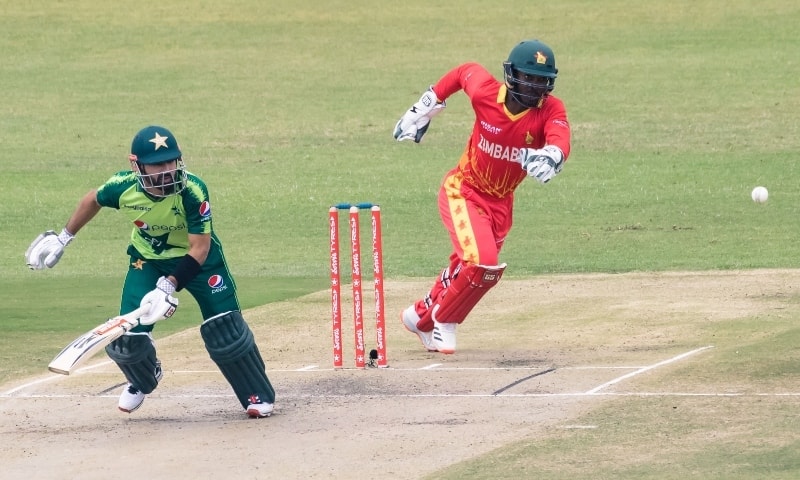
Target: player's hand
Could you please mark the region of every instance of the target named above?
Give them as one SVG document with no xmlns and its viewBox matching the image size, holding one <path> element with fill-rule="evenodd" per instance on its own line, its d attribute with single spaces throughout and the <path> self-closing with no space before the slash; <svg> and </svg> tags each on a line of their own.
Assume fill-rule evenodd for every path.
<svg viewBox="0 0 800 480">
<path fill-rule="evenodd" d="M 420 143 L 429 126 L 431 118 L 438 114 L 447 104 L 443 101 L 439 101 L 436 95 L 430 87 L 420 98 L 418 101 L 409 108 L 397 123 L 394 130 L 394 137 L 397 141 L 412 140 L 416 143 Z"/>
<path fill-rule="evenodd" d="M 563 165 L 563 154 L 559 147 L 548 145 L 540 149 L 522 149 L 520 153 L 520 163 L 529 176 L 544 184 L 548 183 L 554 176 L 561 172 Z"/>
<path fill-rule="evenodd" d="M 27 266 L 33 270 L 41 270 L 45 268 L 53 268 L 60 259 L 63 254 L 64 249 L 72 240 L 74 236 L 64 228 L 60 234 L 56 234 L 52 229 L 38 235 L 28 248 L 25 254 Z"/>
<path fill-rule="evenodd" d="M 145 306 L 149 303 L 149 311 L 139 317 L 139 323 L 142 325 L 151 325 L 158 321 L 171 317 L 177 309 L 179 302 L 177 298 L 172 295 L 175 291 L 176 287 L 167 278 L 162 276 L 157 281 L 156 288 L 146 294 L 140 302 L 140 306 Z"/>
</svg>

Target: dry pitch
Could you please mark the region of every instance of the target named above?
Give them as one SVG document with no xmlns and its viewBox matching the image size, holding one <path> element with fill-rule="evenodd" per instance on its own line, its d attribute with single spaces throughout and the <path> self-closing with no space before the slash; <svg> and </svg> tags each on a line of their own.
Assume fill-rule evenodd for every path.
<svg viewBox="0 0 800 480">
<path fill-rule="evenodd" d="M 690 333 L 693 324 L 728 321 L 777 310 L 800 282 L 800 271 L 756 271 L 732 272 L 543 276 L 528 280 L 503 280 L 458 330 L 458 352 L 450 357 L 424 351 L 414 336 L 403 329 L 397 317 L 409 301 L 429 287 L 427 281 L 386 282 L 389 368 L 332 370 L 328 291 L 323 291 L 289 302 L 273 304 L 244 312 L 257 338 L 277 394 L 276 413 L 268 419 L 247 419 L 220 374 L 207 357 L 196 328 L 159 340 L 158 349 L 165 371 L 163 382 L 136 413 L 124 415 L 115 408 L 123 377 L 103 355 L 96 356 L 83 371 L 68 377 L 43 372 L 41 376 L 0 386 L 0 459 L 4 478 L 162 478 L 179 479 L 236 477 L 240 478 L 417 478 L 521 439 L 558 429 L 590 427 L 574 423 L 579 416 L 619 393 L 635 392 L 639 384 L 658 385 L 664 393 L 699 388 L 695 385 L 658 384 L 652 381 L 676 366 L 695 361 L 699 366 L 715 347 Z M 345 365 L 352 365 L 352 326 L 346 321 Z M 367 323 L 367 348 L 374 348 L 373 323 Z M 344 303 L 345 319 L 351 320 L 350 304 Z M 365 317 L 371 321 L 371 304 L 366 305 Z"/>
</svg>

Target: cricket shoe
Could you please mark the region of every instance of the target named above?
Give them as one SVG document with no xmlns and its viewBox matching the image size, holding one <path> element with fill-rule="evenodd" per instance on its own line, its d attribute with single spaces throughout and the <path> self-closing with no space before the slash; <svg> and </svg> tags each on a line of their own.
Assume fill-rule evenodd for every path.
<svg viewBox="0 0 800 480">
<path fill-rule="evenodd" d="M 441 323 L 434 320 L 434 327 L 432 333 L 432 345 L 440 352 L 446 354 L 451 354 L 455 353 L 456 345 L 456 323 Z"/>
<path fill-rule="evenodd" d="M 119 398 L 118 407 L 122 412 L 130 413 L 136 410 L 141 406 L 145 399 L 145 394 L 142 392 L 132 384 L 128 382 Z M 156 364 L 154 373 L 156 384 L 162 379 L 163 373 L 160 360 L 156 360 Z"/>
<path fill-rule="evenodd" d="M 131 384 L 129 382 L 124 389 L 119 399 L 118 407 L 122 412 L 130 413 L 136 410 L 141 406 L 145 399 L 145 394 Z"/>
<path fill-rule="evenodd" d="M 274 404 L 270 403 L 262 402 L 257 395 L 251 395 L 249 399 L 249 404 L 246 410 L 249 417 L 254 418 L 263 418 L 271 416 L 273 412 L 274 408 Z"/>
<path fill-rule="evenodd" d="M 413 304 L 401 313 L 401 320 L 404 326 L 408 331 L 417 335 L 423 346 L 428 352 L 434 352 L 438 350 L 434 345 L 432 339 L 432 332 L 423 332 L 417 328 L 417 324 L 420 318 L 416 311 Z"/>
</svg>

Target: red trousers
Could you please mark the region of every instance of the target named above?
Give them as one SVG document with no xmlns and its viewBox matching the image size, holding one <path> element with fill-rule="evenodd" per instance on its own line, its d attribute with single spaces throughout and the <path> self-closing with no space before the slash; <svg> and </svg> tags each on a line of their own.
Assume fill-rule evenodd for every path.
<svg viewBox="0 0 800 480">
<path fill-rule="evenodd" d="M 418 328 L 423 331 L 429 331 L 434 327 L 429 315 L 425 315 L 429 308 L 440 299 L 452 280 L 464 265 L 469 263 L 492 266 L 499 264 L 499 255 L 506 237 L 512 226 L 513 194 L 503 198 L 497 198 L 475 190 L 468 184 L 463 182 L 462 176 L 456 168 L 446 174 L 441 186 L 438 197 L 438 204 L 441 220 L 448 231 L 453 248 L 449 264 L 434 282 L 432 287 L 425 297 L 415 302 L 415 310 L 421 318 Z"/>
</svg>

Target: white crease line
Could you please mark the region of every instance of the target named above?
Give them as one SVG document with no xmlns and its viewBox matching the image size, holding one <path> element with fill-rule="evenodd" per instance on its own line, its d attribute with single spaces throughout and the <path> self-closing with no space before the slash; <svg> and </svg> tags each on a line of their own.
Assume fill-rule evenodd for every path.
<svg viewBox="0 0 800 480">
<path fill-rule="evenodd" d="M 679 355 L 646 367 L 643 367 L 635 371 L 616 378 L 610 381 L 600 385 L 591 390 L 588 391 L 587 394 L 594 394 L 607 387 L 615 384 L 621 381 L 653 369 L 682 359 L 708 349 L 713 348 L 713 346 L 706 346 Z"/>
<path fill-rule="evenodd" d="M 37 379 L 14 388 L 1 394 L 0 396 L 9 396 L 14 393 L 25 388 L 59 379 L 66 377 L 65 375 L 52 373 L 53 374 Z M 86 372 L 93 369 L 113 363 L 110 359 L 99 363 L 83 367 L 78 369 L 69 376 L 72 376 Z"/>
<path fill-rule="evenodd" d="M 401 372 L 426 370 L 449 371 L 502 371 L 525 370 L 538 370 L 543 366 L 495 367 L 449 367 L 439 368 L 444 364 L 434 363 L 423 367 L 413 368 L 395 368 L 391 367 L 377 370 L 384 372 L 390 371 Z M 23 384 L 5 392 L 0 393 L 0 397 L 9 396 L 23 389 L 59 379 L 64 379 L 64 375 L 52 374 Z M 301 368 L 283 369 L 273 369 L 267 368 L 267 373 L 308 372 L 345 371 L 364 371 L 364 369 L 347 368 L 343 369 L 326 368 L 320 369 L 310 365 Z M 659 365 L 649 367 L 627 366 L 605 366 L 555 367 L 560 370 L 620 369 L 625 370 L 638 369 L 634 374 Z M 71 376 L 87 373 L 113 363 L 110 359 L 77 369 Z M 171 374 L 219 374 L 218 370 L 168 370 L 164 370 Z M 112 372 L 98 372 L 102 374 L 112 374 L 119 375 L 118 371 Z"/>
<path fill-rule="evenodd" d="M 373 394 L 315 395 L 311 394 L 289 395 L 279 397 L 279 401 L 298 399 L 369 399 L 392 398 L 489 398 L 512 399 L 545 398 L 568 398 L 627 397 L 736 397 L 740 398 L 757 397 L 800 397 L 800 392 L 766 393 L 718 393 L 710 392 L 706 393 L 688 392 L 641 392 L 593 393 L 577 392 L 575 393 L 542 393 L 493 395 L 495 394 L 456 394 L 446 393 L 424 394 Z M 118 394 L 36 394 L 11 396 L 0 394 L 0 399 L 15 399 L 38 398 L 50 399 L 71 398 L 117 398 Z M 188 394 L 176 395 L 153 393 L 147 398 L 164 399 L 230 398 L 234 396 L 230 394 Z"/>
<path fill-rule="evenodd" d="M 437 363 L 433 364 L 420 368 L 420 370 L 427 370 L 434 369 L 442 365 L 443 364 Z"/>
</svg>

